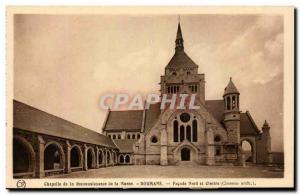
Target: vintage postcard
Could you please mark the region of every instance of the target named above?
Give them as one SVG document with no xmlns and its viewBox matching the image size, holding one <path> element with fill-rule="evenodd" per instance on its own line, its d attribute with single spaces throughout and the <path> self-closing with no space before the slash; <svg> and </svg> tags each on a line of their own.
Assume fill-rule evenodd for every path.
<svg viewBox="0 0 300 195">
<path fill-rule="evenodd" d="M 6 156 L 7 188 L 27 189 L 36 188 L 88 188 L 97 189 L 114 188 L 129 189 L 140 188 L 145 189 L 162 188 L 207 189 L 239 188 L 246 189 L 269 188 L 294 188 L 294 7 L 23 7 L 7 7 L 7 103 Z"/>
</svg>

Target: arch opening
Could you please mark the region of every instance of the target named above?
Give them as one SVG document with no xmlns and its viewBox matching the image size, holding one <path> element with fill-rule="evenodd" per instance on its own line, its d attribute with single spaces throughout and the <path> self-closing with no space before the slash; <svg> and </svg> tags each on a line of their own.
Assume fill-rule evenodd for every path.
<svg viewBox="0 0 300 195">
<path fill-rule="evenodd" d="M 99 164 L 103 164 L 103 153 L 100 149 L 98 156 L 98 162 Z"/>
<path fill-rule="evenodd" d="M 130 163 L 130 156 L 128 155 L 126 155 L 125 159 L 125 163 L 128 163 L 126 164 Z"/>
<path fill-rule="evenodd" d="M 59 147 L 59 145 L 55 143 L 51 143 L 45 148 L 44 153 L 44 168 L 45 170 L 58 169 L 62 169 L 63 167 L 63 152 Z"/>
<path fill-rule="evenodd" d="M 253 152 L 254 152 L 253 149 L 251 142 L 247 140 L 243 140 L 242 143 L 242 149 L 243 153 L 245 156 L 245 161 L 248 162 L 253 162 L 254 155 Z"/>
<path fill-rule="evenodd" d="M 71 163 L 70 161 L 71 167 L 80 167 L 81 165 L 81 150 L 76 146 L 75 146 L 71 149 L 70 154 L 71 159 L 70 157 Z"/>
<path fill-rule="evenodd" d="M 191 153 L 190 149 L 186 148 L 183 148 L 181 151 L 181 161 L 190 161 L 191 157 L 189 156 L 191 156 L 190 151 Z"/>
<path fill-rule="evenodd" d="M 29 147 L 32 145 L 28 145 L 29 143 L 26 144 L 22 141 L 18 139 L 14 138 L 13 141 L 13 173 L 21 173 L 30 172 L 34 171 L 34 152 L 33 154 L 31 150 Z"/>
<path fill-rule="evenodd" d="M 122 155 L 120 155 L 120 163 L 122 163 L 122 165 L 125 161 L 124 160 L 124 156 Z"/>
<path fill-rule="evenodd" d="M 87 168 L 90 169 L 94 168 L 94 156 L 93 151 L 91 148 L 87 150 Z"/>
</svg>

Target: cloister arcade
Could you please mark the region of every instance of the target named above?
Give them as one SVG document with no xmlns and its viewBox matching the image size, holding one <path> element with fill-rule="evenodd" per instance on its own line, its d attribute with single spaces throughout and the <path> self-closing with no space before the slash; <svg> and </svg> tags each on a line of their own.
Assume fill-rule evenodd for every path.
<svg viewBox="0 0 300 195">
<path fill-rule="evenodd" d="M 113 166 L 117 164 L 117 159 L 118 149 L 105 146 L 79 142 L 46 135 L 40 135 L 25 131 L 14 129 L 13 148 L 13 172 L 15 178 L 29 177 L 43 177 L 57 174 L 61 174 L 92 169 L 95 169 L 103 167 Z"/>
</svg>

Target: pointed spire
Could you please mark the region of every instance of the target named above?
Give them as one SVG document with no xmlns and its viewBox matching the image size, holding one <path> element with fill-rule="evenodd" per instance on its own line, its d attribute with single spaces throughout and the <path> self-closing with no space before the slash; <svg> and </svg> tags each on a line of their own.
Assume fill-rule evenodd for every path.
<svg viewBox="0 0 300 195">
<path fill-rule="evenodd" d="M 182 33 L 180 23 L 180 15 L 179 17 L 178 26 L 176 39 L 175 42 L 176 43 L 175 46 L 175 51 L 180 51 L 184 50 L 183 42 L 184 42 L 182 35 Z"/>
<path fill-rule="evenodd" d="M 269 125 L 267 121 L 268 120 L 265 120 L 263 126 L 269 127 Z"/>
<path fill-rule="evenodd" d="M 232 77 L 230 77 L 230 80 L 226 88 L 225 89 L 223 96 L 227 95 L 228 94 L 240 94 L 233 82 L 232 79 Z"/>
<path fill-rule="evenodd" d="M 262 128 L 263 131 L 270 130 L 270 127 L 267 121 L 265 120 L 263 125 Z"/>
</svg>

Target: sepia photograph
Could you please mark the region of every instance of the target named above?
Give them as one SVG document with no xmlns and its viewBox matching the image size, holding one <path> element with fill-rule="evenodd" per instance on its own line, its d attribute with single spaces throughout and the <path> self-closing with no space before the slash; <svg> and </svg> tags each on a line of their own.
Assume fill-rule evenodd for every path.
<svg viewBox="0 0 300 195">
<path fill-rule="evenodd" d="M 7 188 L 14 188 L 217 188 L 277 188 L 294 187 L 294 115 L 294 50 L 293 34 L 294 30 L 294 8 L 290 7 L 156 7 L 105 7 L 31 7 L 7 7 L 7 48 L 8 52 L 7 75 Z"/>
</svg>

